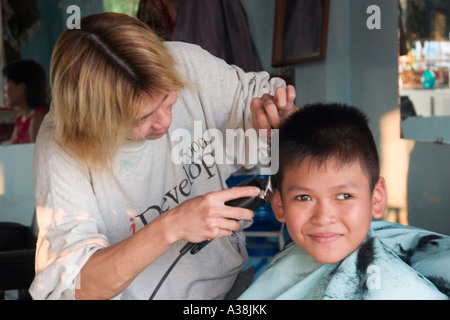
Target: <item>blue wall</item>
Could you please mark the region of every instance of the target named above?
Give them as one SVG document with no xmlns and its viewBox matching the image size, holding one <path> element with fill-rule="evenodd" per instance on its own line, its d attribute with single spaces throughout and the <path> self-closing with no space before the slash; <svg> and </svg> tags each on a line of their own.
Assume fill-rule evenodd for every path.
<svg viewBox="0 0 450 320">
<path fill-rule="evenodd" d="M 34 208 L 33 166 L 33 160 L 34 144 L 21 144 L 23 145 L 0 146 L 0 221 L 7 221 L 20 223 L 26 225 L 31 225 Z"/>
<path fill-rule="evenodd" d="M 35 60 L 45 67 L 48 73 L 53 48 L 61 32 L 65 30 L 66 26 L 66 22 L 70 15 L 66 13 L 66 10 L 69 5 L 78 5 L 80 8 L 82 17 L 93 13 L 102 12 L 103 10 L 103 0 L 61 0 L 57 1 L 53 0 L 38 0 L 38 6 L 41 12 L 41 26 L 39 31 L 34 35 L 29 44 L 22 47 L 21 52 L 23 59 L 31 59 Z"/>
</svg>

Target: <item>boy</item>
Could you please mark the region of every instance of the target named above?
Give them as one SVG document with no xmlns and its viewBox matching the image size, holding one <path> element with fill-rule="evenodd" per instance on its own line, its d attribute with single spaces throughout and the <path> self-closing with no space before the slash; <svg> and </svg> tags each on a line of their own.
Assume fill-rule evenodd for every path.
<svg viewBox="0 0 450 320">
<path fill-rule="evenodd" d="M 241 297 L 241 299 L 448 299 L 449 279 L 448 271 L 430 269 L 445 261 L 447 266 L 450 259 L 449 251 L 441 247 L 450 245 L 448 237 L 384 222 L 375 222 L 371 224 L 372 218 L 381 219 L 387 202 L 387 192 L 384 179 L 379 176 L 380 169 L 376 146 L 365 115 L 356 108 L 337 104 L 308 105 L 296 113 L 280 128 L 280 168 L 275 178 L 277 187 L 271 199 L 273 210 L 277 219 L 285 223 L 293 242 L 275 257 L 263 273 Z M 424 264 L 417 263 L 417 256 L 431 250 L 439 251 L 435 260 Z M 433 282 L 426 279 L 415 269 L 420 269 Z"/>
</svg>

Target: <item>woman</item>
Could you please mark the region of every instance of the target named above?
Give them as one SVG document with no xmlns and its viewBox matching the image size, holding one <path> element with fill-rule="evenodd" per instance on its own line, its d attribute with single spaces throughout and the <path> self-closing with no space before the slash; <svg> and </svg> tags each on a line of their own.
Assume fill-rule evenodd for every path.
<svg viewBox="0 0 450 320">
<path fill-rule="evenodd" d="M 293 87 L 285 88 L 281 80 L 270 80 L 266 73 L 245 73 L 239 68 L 230 66 L 196 46 L 182 43 L 162 43 L 146 25 L 133 18 L 121 14 L 103 13 L 83 18 L 80 30 L 66 30 L 57 42 L 51 61 L 52 110 L 44 121 L 35 150 L 35 183 L 37 213 L 40 232 L 37 245 L 37 274 L 30 291 L 34 299 L 147 299 L 186 243 L 215 239 L 196 255 L 187 254 L 178 263 L 157 293 L 154 299 L 223 299 L 235 284 L 236 279 L 247 258 L 240 220 L 250 220 L 254 214 L 247 209 L 225 206 L 224 202 L 236 198 L 255 195 L 258 191 L 251 187 L 226 189 L 225 181 L 234 166 L 203 161 L 177 165 L 171 159 L 171 152 L 176 144 L 171 135 L 177 129 L 193 130 L 194 121 L 199 121 L 204 129 L 249 128 L 274 128 L 294 110 L 295 91 Z"/>
<path fill-rule="evenodd" d="M 47 85 L 45 72 L 41 65 L 36 62 L 29 60 L 21 60 L 12 63 L 3 68 L 2 72 L 5 79 L 4 92 L 4 101 L 7 106 L 18 110 L 14 129 L 10 140 L 10 144 L 33 143 L 36 141 L 37 134 L 45 115 L 48 111 L 47 100 Z"/>
</svg>

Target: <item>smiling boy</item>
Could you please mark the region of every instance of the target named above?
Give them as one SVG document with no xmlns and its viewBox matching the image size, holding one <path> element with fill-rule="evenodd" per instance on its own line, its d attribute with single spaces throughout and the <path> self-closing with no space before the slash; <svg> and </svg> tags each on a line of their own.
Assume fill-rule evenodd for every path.
<svg viewBox="0 0 450 320">
<path fill-rule="evenodd" d="M 386 189 L 384 181 L 381 177 L 372 191 L 369 185 L 368 180 L 362 172 L 360 166 L 357 162 L 349 164 L 341 165 L 333 158 L 327 161 L 326 166 L 319 167 L 312 158 L 308 158 L 299 165 L 295 165 L 287 176 L 282 181 L 282 195 L 277 190 L 273 198 L 272 206 L 278 220 L 286 223 L 290 235 L 294 242 L 308 253 L 317 261 L 323 263 L 334 263 L 340 261 L 358 248 L 365 238 L 368 232 L 372 218 L 381 218 L 386 201 Z"/>
<path fill-rule="evenodd" d="M 386 230 L 402 230 L 402 226 L 381 222 L 375 225 L 371 220 L 382 218 L 387 201 L 387 191 L 384 179 L 380 175 L 380 166 L 376 145 L 368 124 L 368 118 L 356 108 L 338 104 L 317 104 L 304 107 L 290 117 L 280 129 L 280 169 L 275 177 L 276 188 L 271 199 L 273 210 L 277 219 L 285 224 L 293 242 L 274 258 L 263 273 L 243 295 L 241 299 L 435 299 L 448 299 L 434 285 L 405 262 L 412 260 L 400 256 L 408 250 L 413 256 L 421 242 L 434 238 L 433 246 L 439 247 L 441 239 L 448 245 L 448 237 L 420 233 L 413 228 L 403 233 L 410 232 L 408 238 L 390 234 L 392 241 L 387 236 Z M 447 275 L 441 275 L 444 288 L 449 285 Z M 450 258 L 449 249 L 444 249 L 446 261 Z"/>
<path fill-rule="evenodd" d="M 272 207 L 278 220 L 285 222 L 291 238 L 297 245 L 308 253 L 317 261 L 323 263 L 334 263 L 343 259 L 358 248 L 367 235 L 372 218 L 381 218 L 387 201 L 386 185 L 383 178 L 379 177 L 380 168 L 376 146 L 365 117 L 358 109 L 344 106 L 320 105 L 313 107 L 308 107 L 292 118 L 290 123 L 283 128 L 280 139 L 280 156 L 281 168 L 276 178 L 278 187 L 272 199 Z"/>
<path fill-rule="evenodd" d="M 384 179 L 379 176 L 380 169 L 376 146 L 365 116 L 357 109 L 344 106 L 319 105 L 312 107 L 307 107 L 294 117 L 282 130 L 280 140 L 280 158 L 281 168 L 276 178 L 278 187 L 272 199 L 272 206 L 277 219 L 286 223 L 290 235 L 294 242 L 320 263 L 334 263 L 340 261 L 358 248 L 367 235 L 372 218 L 381 218 L 387 201 L 387 194 Z"/>
</svg>

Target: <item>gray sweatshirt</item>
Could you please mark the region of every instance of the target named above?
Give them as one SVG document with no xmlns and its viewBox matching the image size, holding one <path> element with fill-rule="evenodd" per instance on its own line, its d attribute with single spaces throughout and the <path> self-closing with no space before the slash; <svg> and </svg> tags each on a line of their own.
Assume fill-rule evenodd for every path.
<svg viewBox="0 0 450 320">
<path fill-rule="evenodd" d="M 279 79 L 269 79 L 268 73 L 245 73 L 238 67 L 228 65 L 197 46 L 176 42 L 167 42 L 167 46 L 175 58 L 178 70 L 195 84 L 197 90 L 187 89 L 179 92 L 177 101 L 172 110 L 173 119 L 169 132 L 160 139 L 151 141 L 128 141 L 123 143 L 114 161 L 112 176 L 101 176 L 76 161 L 54 141 L 54 118 L 52 112 L 47 115 L 41 127 L 35 149 L 35 198 L 39 230 L 36 259 L 36 276 L 30 289 L 33 299 L 74 299 L 80 270 L 94 252 L 128 238 L 151 221 L 186 200 L 209 192 L 227 188 L 225 180 L 241 165 L 208 160 L 202 157 L 193 163 L 175 163 L 172 151 L 187 154 L 196 147 L 206 143 L 192 132 L 201 125 L 202 130 L 217 129 L 226 137 L 225 130 L 240 128 L 245 130 L 251 127 L 250 103 L 253 97 L 260 97 L 266 93 L 274 93 L 275 88 L 286 85 Z M 154 299 L 223 299 L 234 283 L 239 272 L 248 259 L 242 230 L 227 238 L 215 239 L 196 255 L 187 254 L 177 264 L 156 295 Z M 186 242 L 181 240 L 147 268 L 116 298 L 121 299 L 147 299 Z M 192 142 L 180 144 L 179 137 L 180 129 L 191 134 Z"/>
</svg>

